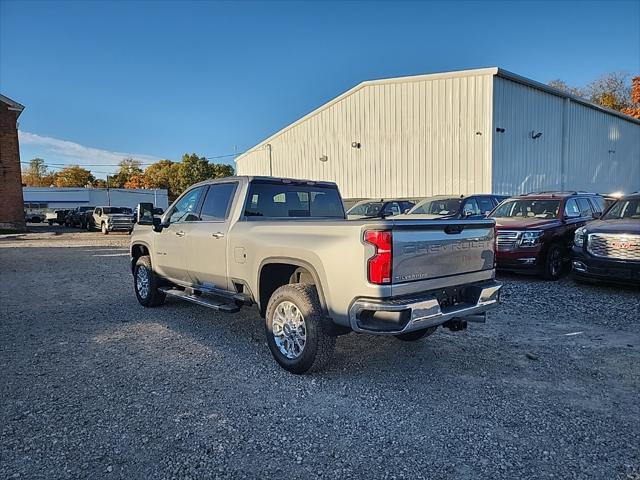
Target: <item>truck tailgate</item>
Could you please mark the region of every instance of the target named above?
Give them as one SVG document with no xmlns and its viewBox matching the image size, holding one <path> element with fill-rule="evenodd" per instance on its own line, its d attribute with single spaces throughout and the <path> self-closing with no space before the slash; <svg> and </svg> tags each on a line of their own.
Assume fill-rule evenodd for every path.
<svg viewBox="0 0 640 480">
<path fill-rule="evenodd" d="M 396 220 L 393 225 L 393 258 L 392 275 L 394 284 L 455 275 L 494 269 L 494 253 L 495 223 L 492 219 L 474 220 L 426 220 Z"/>
</svg>

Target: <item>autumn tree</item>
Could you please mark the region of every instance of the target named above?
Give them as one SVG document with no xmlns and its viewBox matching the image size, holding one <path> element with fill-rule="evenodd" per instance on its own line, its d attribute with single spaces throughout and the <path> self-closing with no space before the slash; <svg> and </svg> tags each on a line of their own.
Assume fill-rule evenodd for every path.
<svg viewBox="0 0 640 480">
<path fill-rule="evenodd" d="M 615 110 L 620 111 L 633 107 L 631 96 L 631 89 L 628 82 L 628 74 L 620 72 L 610 72 L 591 82 L 582 88 L 578 88 L 570 86 L 560 79 L 552 80 L 549 85 L 577 96 L 584 98 L 604 107 Z"/>
<path fill-rule="evenodd" d="M 135 174 L 131 176 L 130 176 L 128 180 L 124 183 L 124 188 L 131 189 L 141 189 L 145 187 L 144 175 L 142 174 Z"/>
<path fill-rule="evenodd" d="M 110 176 L 109 181 L 109 186 L 115 188 L 126 188 L 125 185 L 133 175 L 141 175 L 143 172 L 141 168 L 141 162 L 132 158 L 124 158 L 119 164 L 119 168 L 115 176 Z"/>
<path fill-rule="evenodd" d="M 95 179 L 89 170 L 83 168 L 77 165 L 73 165 L 64 168 L 55 174 L 55 186 L 60 187 L 84 187 L 88 185 L 92 185 Z"/>
<path fill-rule="evenodd" d="M 55 183 L 54 173 L 49 171 L 47 168 L 44 160 L 40 158 L 34 158 L 29 162 L 29 166 L 22 171 L 22 182 L 28 186 L 43 187 L 48 187 Z"/>
<path fill-rule="evenodd" d="M 96 188 L 107 188 L 107 184 L 106 180 L 102 179 L 95 179 L 93 183 L 93 186 Z"/>
<path fill-rule="evenodd" d="M 547 84 L 550 86 L 576 96 L 583 97 L 584 95 L 581 89 L 575 87 L 569 86 L 565 81 L 558 79 L 554 79 L 556 80 L 552 80 Z"/>
<path fill-rule="evenodd" d="M 632 79 L 631 96 L 631 106 L 622 109 L 622 112 L 635 118 L 640 119 L 640 76 L 637 76 Z"/>
</svg>

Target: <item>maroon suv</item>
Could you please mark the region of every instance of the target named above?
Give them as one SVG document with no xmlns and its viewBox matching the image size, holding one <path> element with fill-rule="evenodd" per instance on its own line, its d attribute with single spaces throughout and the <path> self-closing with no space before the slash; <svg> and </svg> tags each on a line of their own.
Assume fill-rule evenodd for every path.
<svg viewBox="0 0 640 480">
<path fill-rule="evenodd" d="M 600 216 L 604 208 L 604 200 L 600 195 L 576 192 L 540 192 L 510 198 L 499 205 L 489 215 L 495 219 L 497 232 L 497 250 L 496 257 L 498 270 L 528 271 L 540 274 L 545 278 L 555 280 L 561 276 L 568 264 L 575 230 L 589 221 Z"/>
</svg>

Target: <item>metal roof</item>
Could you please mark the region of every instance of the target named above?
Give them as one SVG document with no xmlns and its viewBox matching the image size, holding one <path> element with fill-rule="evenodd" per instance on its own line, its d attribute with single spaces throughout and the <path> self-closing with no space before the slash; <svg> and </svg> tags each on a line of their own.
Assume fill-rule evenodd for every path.
<svg viewBox="0 0 640 480">
<path fill-rule="evenodd" d="M 237 161 L 247 154 L 261 148 L 277 137 L 358 91 L 369 86 L 413 82 L 451 78 L 459 78 L 468 76 L 487 75 L 496 76 L 543 91 L 556 96 L 569 99 L 575 102 L 600 111 L 604 113 L 610 114 L 631 122 L 640 125 L 640 120 L 617 111 L 606 108 L 580 97 L 550 86 L 497 67 L 482 68 L 406 76 L 367 80 L 360 83 L 329 101 L 271 135 L 237 157 Z"/>
<path fill-rule="evenodd" d="M 10 110 L 21 112 L 23 111 L 25 107 L 17 102 L 1 94 L 0 95 L 0 101 L 8 105 Z"/>
</svg>

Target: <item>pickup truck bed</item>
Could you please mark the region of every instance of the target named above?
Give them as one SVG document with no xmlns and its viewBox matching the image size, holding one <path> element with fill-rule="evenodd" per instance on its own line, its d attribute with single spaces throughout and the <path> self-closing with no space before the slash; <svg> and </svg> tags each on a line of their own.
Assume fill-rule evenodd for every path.
<svg viewBox="0 0 640 480">
<path fill-rule="evenodd" d="M 210 305 L 255 303 L 264 317 L 269 346 L 279 364 L 293 373 L 301 373 L 326 361 L 323 345 L 335 342 L 335 336 L 351 331 L 395 336 L 406 341 L 429 335 L 440 324 L 455 330 L 466 327 L 466 319 L 482 321 L 487 310 L 498 304 L 500 287 L 495 281 L 495 226 L 493 220 L 414 220 L 410 218 L 346 220 L 336 184 L 263 177 L 232 177 L 195 185 L 173 204 L 161 219 L 153 220 L 151 204 L 141 204 L 131 246 L 132 268 L 138 300 L 147 307 L 161 302 L 162 295 L 171 292 L 185 299 L 205 304 L 203 297 L 218 298 Z M 141 293 L 139 275 L 145 276 L 147 287 L 160 289 L 155 301 L 150 300 L 148 288 Z"/>
</svg>

